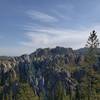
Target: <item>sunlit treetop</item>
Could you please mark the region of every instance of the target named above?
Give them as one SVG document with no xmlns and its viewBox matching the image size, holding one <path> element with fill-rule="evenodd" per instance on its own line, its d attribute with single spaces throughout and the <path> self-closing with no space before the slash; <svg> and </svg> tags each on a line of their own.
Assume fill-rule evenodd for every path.
<svg viewBox="0 0 100 100">
<path fill-rule="evenodd" d="M 90 35 L 87 41 L 86 47 L 89 48 L 97 48 L 98 47 L 100 43 L 99 44 L 99 40 L 97 36 L 97 33 L 94 29 L 91 33 L 90 31 Z"/>
</svg>

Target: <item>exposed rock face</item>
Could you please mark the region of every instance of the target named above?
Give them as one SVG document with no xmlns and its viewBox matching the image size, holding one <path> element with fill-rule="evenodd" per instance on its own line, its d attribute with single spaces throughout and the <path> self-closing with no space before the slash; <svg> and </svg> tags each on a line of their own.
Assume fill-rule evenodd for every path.
<svg viewBox="0 0 100 100">
<path fill-rule="evenodd" d="M 38 49 L 33 53 L 29 55 L 23 55 L 19 57 L 0 57 L 0 74 L 9 72 L 13 72 L 13 73 L 15 77 L 16 77 L 18 73 L 20 77 L 26 80 L 29 75 L 28 75 L 30 70 L 34 72 L 34 74 L 37 73 L 33 70 L 41 70 L 41 72 L 44 72 L 46 69 L 51 68 L 57 70 L 55 71 L 60 71 L 64 68 L 70 65 L 80 65 L 83 61 L 84 63 L 84 55 L 82 54 L 80 54 L 80 49 L 78 54 L 78 51 L 75 51 L 70 48 L 58 47 L 55 48 L 51 49 L 48 48 L 44 49 Z"/>
<path fill-rule="evenodd" d="M 29 76 L 37 73 L 42 73 L 42 74 L 49 68 L 54 70 L 58 72 L 62 71 L 62 69 L 66 68 L 66 67 L 71 65 L 80 66 L 84 61 L 84 55 L 86 50 L 84 49 L 75 50 L 75 51 L 70 48 L 58 47 L 51 49 L 47 48 L 43 49 L 38 49 L 33 53 L 29 55 L 23 55 L 19 57 L 0 57 L 0 75 L 2 78 L 4 74 L 6 75 L 8 73 L 12 73 L 14 77 L 19 76 L 21 76 L 19 77 L 25 80 L 27 80 L 31 77 Z M 99 59 L 95 67 L 95 68 L 100 69 L 99 67 L 96 67 L 100 65 L 99 62 L 100 62 Z"/>
<path fill-rule="evenodd" d="M 0 76 L 4 76 L 3 77 L 3 79 L 6 74 L 11 72 L 12 73 L 14 78 L 16 78 L 16 73 L 14 69 L 15 67 L 15 62 L 5 61 L 1 61 L 0 66 Z M 3 74 L 4 75 L 2 75 L 2 74 Z"/>
</svg>

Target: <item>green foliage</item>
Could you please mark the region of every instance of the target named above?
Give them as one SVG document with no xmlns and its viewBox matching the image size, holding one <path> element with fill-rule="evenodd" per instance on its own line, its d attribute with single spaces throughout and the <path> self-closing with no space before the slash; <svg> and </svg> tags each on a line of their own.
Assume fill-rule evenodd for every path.
<svg viewBox="0 0 100 100">
<path fill-rule="evenodd" d="M 17 100 L 38 100 L 40 99 L 36 96 L 35 95 L 32 89 L 29 85 L 28 83 L 21 83 L 20 86 L 20 90 L 18 94 L 17 95 Z"/>
<path fill-rule="evenodd" d="M 64 100 L 65 94 L 65 92 L 62 84 L 59 80 L 59 82 L 57 82 L 57 85 L 54 98 L 56 98 L 53 100 Z"/>
<path fill-rule="evenodd" d="M 4 99 L 3 98 L 2 86 L 0 86 L 0 100 Z"/>
<path fill-rule="evenodd" d="M 88 47 L 88 51 L 85 57 L 85 65 L 86 65 L 85 69 L 86 75 L 85 79 L 84 86 L 87 87 L 87 94 L 88 100 L 94 100 L 96 95 L 96 87 L 93 87 L 97 85 L 94 84 L 96 79 L 94 78 L 96 78 L 96 74 L 97 74 L 93 68 L 93 64 L 95 64 L 97 59 L 96 54 L 97 56 L 96 50 L 99 44 L 99 40 L 98 39 L 95 31 L 92 31 L 92 33 L 90 33 L 90 35 L 88 39 L 86 47 L 87 46 Z"/>
</svg>

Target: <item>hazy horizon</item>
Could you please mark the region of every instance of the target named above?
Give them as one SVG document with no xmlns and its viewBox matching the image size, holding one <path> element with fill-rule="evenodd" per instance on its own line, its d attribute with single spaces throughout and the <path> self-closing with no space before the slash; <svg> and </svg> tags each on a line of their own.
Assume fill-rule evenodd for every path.
<svg viewBox="0 0 100 100">
<path fill-rule="evenodd" d="M 23 53 L 18 55 L 10 55 L 8 54 L 0 55 L 1 57 L 4 56 L 5 57 L 6 56 L 11 57 L 24 55 L 29 55 L 35 52 L 36 50 L 41 49 L 47 49 L 47 48 L 51 49 L 55 49 L 57 47 L 66 48 L 66 49 L 71 48 L 73 50 L 77 50 L 85 48 L 86 47 L 74 49 L 71 47 L 66 47 L 58 46 L 54 46 L 56 47 L 51 47 L 43 48 L 36 48 L 36 49 L 32 51 L 27 53 Z"/>
</svg>

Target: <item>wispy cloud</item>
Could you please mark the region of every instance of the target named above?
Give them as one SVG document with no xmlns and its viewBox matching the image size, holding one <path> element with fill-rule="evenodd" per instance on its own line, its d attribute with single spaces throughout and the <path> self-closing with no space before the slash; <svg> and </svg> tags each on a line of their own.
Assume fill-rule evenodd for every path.
<svg viewBox="0 0 100 100">
<path fill-rule="evenodd" d="M 49 47 L 62 46 L 67 47 L 71 47 L 75 49 L 82 47 L 84 47 L 86 42 L 89 35 L 89 32 L 93 30 L 94 29 L 96 29 L 97 33 L 98 32 L 100 31 L 100 25 L 98 25 L 93 27 L 87 28 L 86 28 L 79 30 L 71 30 L 60 28 L 44 27 L 40 26 L 42 27 L 38 27 L 36 28 L 35 26 L 35 28 L 31 26 L 29 27 L 27 27 L 28 32 L 25 33 L 25 37 L 26 36 L 28 40 L 26 41 L 24 41 L 20 42 L 20 44 L 27 47 L 36 48 L 40 48 L 40 47 L 42 48 Z M 98 33 L 99 38 L 100 36 L 100 34 Z"/>
<path fill-rule="evenodd" d="M 72 18 L 66 14 L 66 16 L 64 13 L 60 12 L 57 10 L 52 10 L 51 12 L 55 14 L 55 16 L 56 16 L 61 19 L 66 20 L 70 20 Z"/>
<path fill-rule="evenodd" d="M 51 12 L 56 16 L 59 18 L 62 18 L 60 19 L 64 20 L 67 19 L 65 20 L 70 20 L 71 19 L 71 15 L 69 14 L 73 13 L 74 9 L 75 8 L 73 4 L 68 4 L 64 3 L 66 4 L 59 4 L 55 6 L 55 9 L 51 9 Z"/>
<path fill-rule="evenodd" d="M 27 11 L 28 16 L 32 18 L 33 19 L 34 19 L 44 22 L 55 22 L 59 20 L 53 16 L 50 15 L 46 13 L 38 11 L 30 10 L 31 11 Z"/>
<path fill-rule="evenodd" d="M 14 55 L 33 52 L 36 48 L 54 47 L 58 45 L 58 46 L 71 47 L 75 49 L 76 48 L 84 47 L 84 46 L 86 42 L 90 31 L 94 29 L 98 32 L 100 32 L 100 0 L 97 2 L 94 0 L 84 0 L 75 0 L 77 1 L 71 0 L 49 0 L 45 0 L 41 0 L 37 2 L 39 0 L 30 0 L 26 2 L 25 1 L 22 8 L 19 2 L 19 7 L 18 4 L 14 3 L 9 3 L 9 4 L 5 2 L 3 3 L 7 5 L 6 9 L 2 9 L 1 13 L 2 17 L 0 21 L 0 26 L 2 26 L 0 30 L 0 41 L 1 39 L 0 55 L 5 54 Z M 0 3 L 2 8 L 5 6 Z M 99 39 L 100 37 L 100 33 L 98 33 Z M 7 35 L 8 36 L 10 37 L 6 39 Z M 47 6 L 44 6 L 44 2 L 45 4 Z M 3 16 L 7 16 L 5 17 L 3 19 Z M 95 6 L 95 7 L 92 6 L 96 5 Z M 14 17 L 16 18 L 11 18 Z M 17 27 L 15 26 L 18 25 Z"/>
<path fill-rule="evenodd" d="M 28 16 L 34 20 L 34 19 L 38 20 L 42 22 L 47 22 L 48 24 L 49 25 L 41 24 L 35 23 L 33 26 L 32 24 L 24 26 L 25 31 L 24 35 L 27 39 L 26 41 L 22 41 L 19 43 L 23 46 L 21 47 L 30 48 L 27 50 L 31 51 L 33 47 L 34 49 L 41 48 L 54 47 L 58 46 L 71 47 L 74 49 L 75 49 L 79 48 L 84 47 L 88 37 L 90 31 L 93 31 L 91 30 L 96 29 L 99 33 L 100 29 L 100 25 L 97 25 L 97 24 L 93 26 L 89 27 L 84 27 L 80 29 L 81 28 L 75 29 L 77 30 L 72 29 L 64 28 L 57 26 L 57 24 L 56 24 L 53 26 L 48 26 L 52 23 L 50 22 L 55 22 L 60 21 L 62 24 L 61 19 L 63 19 L 63 21 L 67 19 L 68 20 L 70 20 L 70 16 L 67 16 L 67 14 L 65 14 L 57 9 L 53 10 L 51 10 L 51 15 L 46 13 L 37 11 L 31 10 L 27 12 Z M 59 7 L 58 5 L 58 8 L 62 8 L 61 10 L 67 11 L 67 12 L 71 10 L 73 10 L 74 7 L 71 5 L 67 7 L 65 6 L 60 5 Z M 99 36 L 100 38 L 100 34 L 98 34 Z"/>
</svg>

